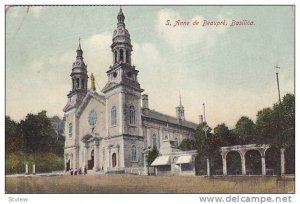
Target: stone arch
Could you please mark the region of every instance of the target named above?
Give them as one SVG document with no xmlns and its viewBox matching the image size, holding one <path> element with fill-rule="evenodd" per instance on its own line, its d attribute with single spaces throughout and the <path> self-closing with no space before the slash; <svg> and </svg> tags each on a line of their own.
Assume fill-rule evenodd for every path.
<svg viewBox="0 0 300 204">
<path fill-rule="evenodd" d="M 285 168 L 286 174 L 295 174 L 295 146 L 291 146 L 293 147 L 286 148 L 285 151 Z"/>
<path fill-rule="evenodd" d="M 266 173 L 267 175 L 271 175 L 275 174 L 276 175 L 280 175 L 280 149 L 274 147 L 270 147 L 270 148 L 266 150 L 265 154 L 266 166 Z"/>
<path fill-rule="evenodd" d="M 218 154 L 219 155 L 216 155 L 212 158 L 211 167 L 212 174 L 217 175 L 222 175 L 222 170 L 223 172 L 222 167 L 223 163 L 222 162 L 222 156 Z"/>
<path fill-rule="evenodd" d="M 262 156 L 260 151 L 258 150 L 253 150 L 255 149 L 246 151 L 245 155 L 246 173 L 246 174 L 251 175 L 261 175 L 262 173 L 262 165 L 261 156 Z"/>
<path fill-rule="evenodd" d="M 242 174 L 242 170 L 241 157 L 240 153 L 237 151 L 229 151 L 226 156 L 226 160 L 227 168 L 228 175 L 238 175 Z"/>
<path fill-rule="evenodd" d="M 202 156 L 199 153 L 195 158 L 195 174 L 199 176 L 204 175 L 208 174 L 207 173 L 206 170 L 207 172 L 207 167 L 206 158 Z"/>
</svg>

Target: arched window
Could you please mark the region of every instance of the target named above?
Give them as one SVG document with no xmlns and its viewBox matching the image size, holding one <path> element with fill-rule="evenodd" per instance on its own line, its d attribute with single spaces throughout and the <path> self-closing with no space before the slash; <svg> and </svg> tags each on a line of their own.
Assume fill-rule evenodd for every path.
<svg viewBox="0 0 300 204">
<path fill-rule="evenodd" d="M 117 51 L 114 51 L 114 63 L 117 63 Z"/>
<path fill-rule="evenodd" d="M 116 153 L 113 153 L 112 156 L 112 167 L 116 167 L 117 161 L 116 157 Z"/>
<path fill-rule="evenodd" d="M 76 87 L 78 90 L 79 86 L 79 82 L 80 82 L 79 78 L 76 78 Z"/>
<path fill-rule="evenodd" d="M 179 146 L 179 142 L 177 137 L 173 140 L 175 140 L 175 144 L 174 142 L 175 146 Z"/>
<path fill-rule="evenodd" d="M 124 60 L 124 56 L 123 49 L 120 49 L 120 61 L 123 62 Z"/>
<path fill-rule="evenodd" d="M 111 110 L 111 126 L 115 126 L 117 121 L 115 120 L 117 119 L 116 106 L 113 106 Z"/>
<path fill-rule="evenodd" d="M 72 88 L 74 91 L 75 87 L 75 81 L 73 77 L 72 79 Z"/>
<path fill-rule="evenodd" d="M 156 146 L 157 148 L 156 136 L 157 135 L 153 134 L 152 139 L 152 147 Z"/>
<path fill-rule="evenodd" d="M 134 106 L 130 106 L 129 110 L 130 122 L 129 120 L 130 124 L 131 125 L 135 125 L 135 110 Z"/>
<path fill-rule="evenodd" d="M 85 87 L 84 79 L 81 79 L 81 83 L 82 87 L 80 87 L 84 89 Z"/>
<path fill-rule="evenodd" d="M 128 50 L 126 50 L 126 63 L 129 63 L 129 55 L 130 55 Z"/>
<path fill-rule="evenodd" d="M 69 128 L 68 126 L 69 130 L 68 128 L 69 137 L 72 137 L 72 123 L 69 123 Z"/>
<path fill-rule="evenodd" d="M 137 160 L 137 150 L 135 145 L 132 145 L 131 150 L 131 161 L 136 162 Z"/>
</svg>

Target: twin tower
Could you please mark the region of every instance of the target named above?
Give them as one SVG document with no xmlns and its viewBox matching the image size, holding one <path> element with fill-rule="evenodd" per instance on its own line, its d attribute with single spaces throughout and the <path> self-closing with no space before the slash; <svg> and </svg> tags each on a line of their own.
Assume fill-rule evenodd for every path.
<svg viewBox="0 0 300 204">
<path fill-rule="evenodd" d="M 132 46 L 129 32 L 125 27 L 125 17 L 121 8 L 117 17 L 117 28 L 114 30 L 111 48 L 113 55 L 113 65 L 108 68 L 110 69 L 106 72 L 108 77 L 108 81 L 102 90 L 103 94 L 108 94 L 119 87 L 124 87 L 129 90 L 139 93 L 139 95 L 144 91 L 140 86 L 137 77 L 139 71 L 135 69 L 131 62 Z M 79 44 L 77 50 L 76 49 L 77 54 L 76 59 L 72 66 L 71 78 L 72 80 L 72 89 L 67 96 L 68 96 L 68 102 L 64 109 L 64 112 L 69 111 L 68 110 L 79 106 L 86 94 L 88 90 L 88 81 L 87 66 L 83 59 L 83 52 L 81 48 L 80 39 Z M 180 98 L 180 103 L 178 107 L 176 107 L 176 114 L 177 118 L 181 120 L 185 120 L 184 108 L 181 102 L 181 95 Z M 95 82 L 93 74 L 91 80 L 91 89 L 95 89 Z M 143 102 L 149 99 L 147 95 L 143 95 Z"/>
</svg>

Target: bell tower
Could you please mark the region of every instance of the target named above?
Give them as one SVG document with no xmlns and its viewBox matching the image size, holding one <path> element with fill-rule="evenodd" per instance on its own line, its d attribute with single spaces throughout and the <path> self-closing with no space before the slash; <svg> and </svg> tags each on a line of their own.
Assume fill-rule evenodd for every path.
<svg viewBox="0 0 300 204">
<path fill-rule="evenodd" d="M 109 116 L 107 121 L 109 125 L 108 131 L 108 135 L 119 135 L 123 134 L 136 135 L 142 135 L 141 122 L 141 93 L 144 91 L 140 87 L 137 76 L 139 71 L 135 69 L 131 62 L 132 46 L 129 32 L 128 31 L 125 26 L 125 17 L 121 8 L 120 9 L 117 18 L 117 28 L 114 30 L 113 35 L 111 49 L 113 56 L 112 64 L 107 72 L 108 80 L 102 91 L 105 95 L 106 99 Z"/>
<path fill-rule="evenodd" d="M 87 92 L 88 75 L 87 74 L 87 66 L 84 61 L 83 58 L 83 52 L 81 48 L 80 38 L 79 37 L 78 49 L 77 47 L 76 53 L 77 53 L 75 62 L 73 62 L 72 67 L 72 71 L 70 75 L 71 76 L 72 84 L 72 88 L 68 95 L 68 102 L 64 109 L 65 112 L 73 107 L 77 107 L 85 96 Z"/>
<path fill-rule="evenodd" d="M 179 106 L 176 107 L 176 115 L 179 120 L 185 120 L 184 107 L 182 104 L 181 98 L 181 94 L 179 92 L 179 96 L 180 100 Z"/>
</svg>

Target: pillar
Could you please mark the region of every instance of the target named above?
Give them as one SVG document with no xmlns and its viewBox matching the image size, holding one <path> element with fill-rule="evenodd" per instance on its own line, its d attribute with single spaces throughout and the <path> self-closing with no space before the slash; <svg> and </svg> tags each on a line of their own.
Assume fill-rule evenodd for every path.
<svg viewBox="0 0 300 204">
<path fill-rule="evenodd" d="M 87 170 L 88 168 L 88 147 L 87 143 L 85 143 L 84 148 L 84 155 L 85 157 L 84 162 L 84 166 Z"/>
<path fill-rule="evenodd" d="M 244 152 L 245 151 L 240 151 L 242 152 L 239 152 L 241 157 L 242 171 L 242 175 L 246 175 L 246 167 L 245 158 L 246 151 Z"/>
<path fill-rule="evenodd" d="M 181 166 L 182 164 L 180 162 L 180 175 L 182 175 L 182 170 Z M 195 173 L 195 170 L 194 171 Z"/>
<path fill-rule="evenodd" d="M 25 166 L 25 174 L 28 174 L 28 163 L 26 163 Z"/>
<path fill-rule="evenodd" d="M 148 172 L 147 157 L 148 153 L 147 149 L 143 152 L 144 162 L 144 174 L 147 175 L 148 175 L 149 172 Z"/>
<path fill-rule="evenodd" d="M 207 163 L 207 176 L 210 176 L 210 162 L 208 158 L 206 159 Z"/>
<path fill-rule="evenodd" d="M 33 170 L 32 171 L 34 172 L 32 172 L 34 176 L 36 174 L 35 169 L 35 164 L 33 164 Z"/>
<path fill-rule="evenodd" d="M 266 168 L 265 157 L 265 153 L 266 149 L 264 149 L 260 151 L 261 156 L 262 170 L 262 176 L 265 176 L 266 174 Z"/>
<path fill-rule="evenodd" d="M 73 160 L 73 154 L 71 154 L 70 157 L 70 168 L 74 169 L 75 167 L 73 165 L 74 161 Z"/>
<path fill-rule="evenodd" d="M 285 149 L 283 148 L 280 149 L 281 157 L 281 175 L 284 175 L 285 173 L 285 156 L 284 155 Z"/>
<path fill-rule="evenodd" d="M 94 142 L 94 171 L 99 171 L 99 155 L 100 157 L 99 152 L 99 142 L 98 140 Z"/>
<path fill-rule="evenodd" d="M 111 150 L 109 146 L 108 153 L 108 158 L 109 164 L 109 168 L 112 168 L 111 161 Z"/>
<path fill-rule="evenodd" d="M 262 176 L 265 176 L 266 174 L 266 168 L 265 159 L 265 155 L 261 157 L 262 167 Z"/>
<path fill-rule="evenodd" d="M 120 168 L 121 167 L 120 164 L 120 148 L 118 145 L 117 150 L 117 162 L 116 160 L 117 164 L 116 167 Z"/>
<path fill-rule="evenodd" d="M 222 152 L 221 156 L 222 156 L 223 171 L 223 176 L 227 176 L 227 164 L 226 160 L 227 152 Z"/>
</svg>

